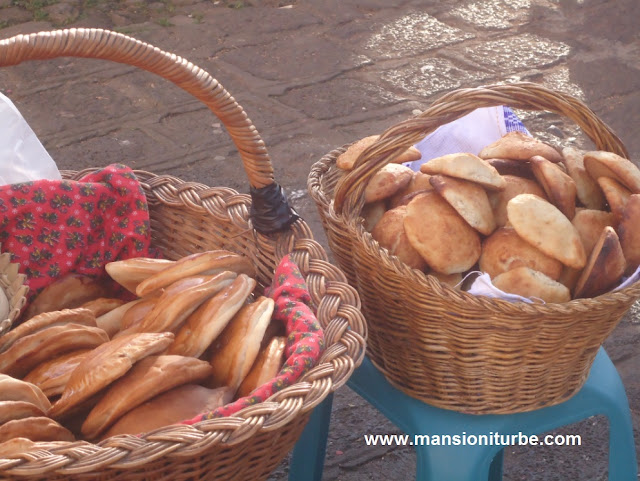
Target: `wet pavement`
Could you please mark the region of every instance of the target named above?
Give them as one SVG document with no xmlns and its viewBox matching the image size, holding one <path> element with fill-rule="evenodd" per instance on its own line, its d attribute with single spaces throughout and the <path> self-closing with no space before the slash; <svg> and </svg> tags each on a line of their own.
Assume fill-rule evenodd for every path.
<svg viewBox="0 0 640 481">
<path fill-rule="evenodd" d="M 383 130 L 429 105 L 432 100 L 450 89 L 517 80 L 538 82 L 581 98 L 618 133 L 635 161 L 640 160 L 640 3 L 636 0 L 547 0 L 405 1 L 361 0 L 289 1 L 214 1 L 178 0 L 157 2 L 81 0 L 0 1 L 0 38 L 64 26 L 83 26 L 116 29 L 184 57 L 207 70 L 225 86 L 243 106 L 264 139 L 275 165 L 277 181 L 285 187 L 298 211 L 308 220 L 320 241 L 327 245 L 314 207 L 305 190 L 310 165 L 333 148 Z M 83 59 L 64 59 L 0 69 L 0 89 L 13 99 L 61 168 L 73 169 L 119 162 L 157 173 L 171 173 L 188 180 L 249 190 L 236 153 L 221 124 L 202 104 L 161 79 L 130 67 Z M 415 455 L 409 447 L 365 447 L 362 434 L 400 432 L 347 387 L 338 393 L 334 405 L 324 479 L 342 481 L 412 479 L 415 468 Z M 581 447 L 508 448 L 505 460 L 504 480 L 606 480 L 608 427 L 605 418 L 596 417 L 557 432 L 583 435 Z M 605 344 L 625 383 L 636 427 L 636 449 L 640 458 L 640 308 L 636 308 L 623 320 Z M 576 126 L 562 117 L 543 113 L 521 113 L 531 133 L 557 145 L 590 146 Z M 287 479 L 286 460 L 270 479 Z"/>
</svg>

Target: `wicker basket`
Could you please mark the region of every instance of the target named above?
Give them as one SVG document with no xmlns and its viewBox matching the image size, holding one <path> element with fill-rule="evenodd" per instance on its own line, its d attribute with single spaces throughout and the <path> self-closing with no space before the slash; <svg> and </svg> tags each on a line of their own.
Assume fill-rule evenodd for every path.
<svg viewBox="0 0 640 481">
<path fill-rule="evenodd" d="M 547 305 L 516 303 L 471 295 L 442 284 L 434 277 L 408 267 L 379 246 L 359 221 L 364 187 L 374 172 L 438 127 L 463 116 L 480 107 L 507 105 L 518 109 L 544 110 L 561 114 L 576 122 L 600 149 L 628 156 L 618 137 L 580 101 L 531 83 L 520 83 L 454 91 L 441 98 L 420 115 L 391 127 L 358 158 L 354 171 L 342 177 L 336 166 L 336 159 L 346 148 L 335 149 L 313 165 L 308 180 L 309 191 L 320 212 L 331 249 L 350 282 L 359 292 L 369 329 L 367 353 L 391 383 L 409 395 L 439 407 L 474 414 L 522 412 L 559 403 L 571 397 L 583 384 L 599 347 L 640 294 L 640 283 L 619 291 L 594 298 Z"/>
<path fill-rule="evenodd" d="M 220 248 L 232 250 L 250 257 L 257 268 L 259 284 L 270 284 L 274 269 L 285 254 L 291 253 L 304 274 L 317 309 L 317 316 L 325 330 L 326 350 L 318 364 L 299 381 L 277 393 L 265 402 L 244 409 L 232 417 L 203 421 L 192 426 L 174 425 L 138 437 L 124 435 L 111 437 L 97 444 L 83 442 L 67 443 L 59 448 L 23 453 L 19 459 L 0 459 L 0 476 L 46 480 L 61 479 L 127 479 L 169 480 L 204 479 L 252 480 L 266 478 L 295 444 L 313 408 L 329 394 L 345 383 L 364 356 L 366 329 L 355 290 L 347 284 L 344 274 L 328 262 L 325 251 L 313 239 L 309 227 L 289 209 L 283 195 L 275 206 L 253 205 L 251 197 L 223 187 L 211 188 L 201 184 L 184 182 L 174 177 L 135 171 L 146 193 L 151 214 L 152 244 L 161 249 L 166 257 L 175 259 L 197 251 Z M 46 59 L 64 56 L 99 58 L 137 66 L 170 80 L 205 103 L 223 122 L 239 151 L 251 186 L 252 195 L 274 187 L 273 169 L 262 140 L 243 110 L 221 85 L 206 72 L 181 58 L 120 34 L 96 29 L 73 29 L 14 37 L 0 42 L 0 66 L 13 65 L 31 59 Z M 274 211 L 288 211 L 288 218 L 278 227 L 273 225 Z M 95 168 L 80 172 L 63 172 L 66 178 L 77 179 Z M 280 230 L 267 235 L 258 231 L 259 224 L 263 230 Z"/>
<path fill-rule="evenodd" d="M 26 277 L 24 274 L 19 274 L 19 264 L 11 263 L 11 255 L 8 251 L 3 253 L 0 248 L 0 287 L 4 292 L 9 302 L 9 311 L 7 319 L 0 319 L 0 336 L 4 335 L 11 327 L 13 323 L 18 317 L 26 302 L 26 295 L 29 288 L 25 285 Z"/>
</svg>

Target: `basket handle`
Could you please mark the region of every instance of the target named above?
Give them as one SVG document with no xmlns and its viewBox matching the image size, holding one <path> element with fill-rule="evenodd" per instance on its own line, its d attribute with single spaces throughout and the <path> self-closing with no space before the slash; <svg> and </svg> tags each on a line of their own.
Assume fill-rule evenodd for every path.
<svg viewBox="0 0 640 481">
<path fill-rule="evenodd" d="M 563 115 L 574 121 L 593 142 L 598 150 L 606 150 L 628 158 L 628 153 L 619 137 L 581 101 L 571 96 L 551 90 L 538 84 L 526 82 L 455 90 L 439 98 L 427 109 L 418 116 L 408 119 L 386 130 L 375 143 L 368 147 L 357 159 L 353 170 L 341 179 L 336 188 L 334 209 L 337 214 L 341 214 L 345 208 L 350 211 L 356 208 L 363 196 L 364 189 L 375 172 L 399 155 L 407 148 L 417 143 L 440 126 L 453 121 L 466 115 L 478 108 L 505 105 L 515 108 L 527 110 L 543 110 Z"/>
<path fill-rule="evenodd" d="M 252 217 L 255 229 L 263 233 L 269 233 L 288 228 L 298 217 L 288 205 L 284 193 L 274 178 L 274 170 L 265 146 L 258 132 L 242 108 L 220 83 L 204 70 L 181 57 L 161 50 L 151 45 L 116 32 L 100 29 L 74 28 L 26 35 L 19 35 L 0 41 L 0 67 L 14 65 L 29 60 L 40 60 L 61 57 L 79 57 L 109 60 L 137 67 L 158 75 L 172 82 L 201 101 L 221 120 L 238 150 L 251 187 L 252 205 L 256 205 L 257 212 Z"/>
</svg>

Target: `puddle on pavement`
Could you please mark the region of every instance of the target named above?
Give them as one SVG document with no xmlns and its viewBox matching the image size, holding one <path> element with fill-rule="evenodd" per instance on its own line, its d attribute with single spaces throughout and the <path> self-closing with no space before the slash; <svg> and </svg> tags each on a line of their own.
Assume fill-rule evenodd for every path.
<svg viewBox="0 0 640 481">
<path fill-rule="evenodd" d="M 511 27 L 515 24 L 521 24 L 526 22 L 529 15 L 530 0 L 512 0 L 508 1 L 502 0 L 490 0 L 471 3 L 454 9 L 451 13 L 455 16 L 480 28 L 493 29 L 507 29 Z"/>
<path fill-rule="evenodd" d="M 439 58 L 433 58 L 414 64 L 410 64 L 400 69 L 383 72 L 382 79 L 409 93 L 425 97 L 447 90 L 474 85 L 488 75 L 477 72 L 472 73 L 459 68 L 447 59 Z"/>
<path fill-rule="evenodd" d="M 503 71 L 532 68 L 541 68 L 552 64 L 566 57 L 570 51 L 570 47 L 564 43 L 551 41 L 532 34 L 521 35 L 493 41 L 485 42 L 469 48 L 467 52 L 469 59 L 482 65 L 490 67 L 499 68 Z"/>
<path fill-rule="evenodd" d="M 475 35 L 447 25 L 427 14 L 416 13 L 401 18 L 392 23 L 386 25 L 381 28 L 380 32 L 372 36 L 365 47 L 371 50 L 375 50 L 377 54 L 383 58 L 393 58 L 402 57 L 456 43 L 473 37 Z"/>
</svg>

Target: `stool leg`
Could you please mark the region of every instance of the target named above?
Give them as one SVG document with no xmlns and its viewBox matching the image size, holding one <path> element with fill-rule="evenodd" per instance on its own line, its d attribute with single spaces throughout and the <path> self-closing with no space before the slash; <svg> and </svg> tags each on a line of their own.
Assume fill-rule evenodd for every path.
<svg viewBox="0 0 640 481">
<path fill-rule="evenodd" d="M 416 446 L 417 462 L 416 481 L 433 481 L 437 480 L 460 481 L 485 481 L 490 480 L 490 464 L 487 458 L 487 451 L 481 448 L 473 448 L 461 449 L 460 447 L 440 448 Z M 494 459 L 502 455 L 498 454 Z"/>
<path fill-rule="evenodd" d="M 624 399 L 626 407 L 620 406 L 615 411 L 611 411 L 607 413 L 609 421 L 609 481 L 638 481 L 638 465 L 636 457 L 635 446 L 632 424 L 629 408 L 625 397 Z"/>
<path fill-rule="evenodd" d="M 327 440 L 329 428 L 333 397 L 333 394 L 329 394 L 314 410 L 302 434 L 294 448 L 289 468 L 289 481 L 321 481 L 324 466 Z"/>
<path fill-rule="evenodd" d="M 489 477 L 489 481 L 502 481 L 503 477 L 504 448 L 497 453 L 490 466 Z"/>
</svg>

